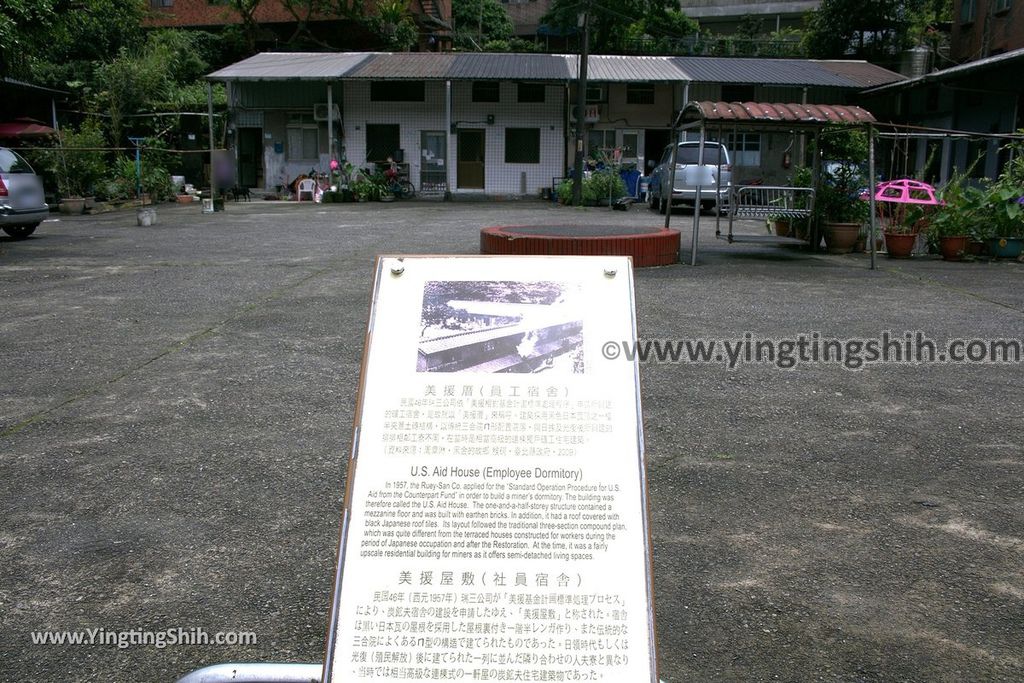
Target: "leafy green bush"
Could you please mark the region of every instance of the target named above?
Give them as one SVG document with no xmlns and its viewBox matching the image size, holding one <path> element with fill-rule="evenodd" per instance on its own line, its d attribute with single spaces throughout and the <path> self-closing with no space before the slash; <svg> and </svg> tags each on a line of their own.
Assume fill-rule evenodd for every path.
<svg viewBox="0 0 1024 683">
<path fill-rule="evenodd" d="M 66 126 L 58 133 L 58 147 L 41 152 L 39 156 L 45 168 L 55 176 L 61 197 L 83 197 L 93 192 L 95 186 L 103 176 L 105 169 L 104 148 L 106 143 L 100 123 L 94 119 L 86 119 L 77 131 L 71 126 Z"/>
<path fill-rule="evenodd" d="M 605 170 L 594 172 L 583 180 L 582 197 L 584 205 L 591 205 L 617 199 L 626 194 L 626 184 L 619 175 L 612 171 Z M 560 203 L 572 205 L 573 183 L 572 179 L 565 179 L 555 188 Z"/>
<path fill-rule="evenodd" d="M 120 156 L 116 158 L 110 174 L 102 185 L 102 193 L 108 200 L 124 200 L 138 197 L 139 178 L 134 157 Z M 141 190 L 154 201 L 164 201 L 173 197 L 176 193 L 177 188 L 173 187 L 170 174 L 164 166 L 151 162 L 143 155 L 141 174 Z"/>
</svg>

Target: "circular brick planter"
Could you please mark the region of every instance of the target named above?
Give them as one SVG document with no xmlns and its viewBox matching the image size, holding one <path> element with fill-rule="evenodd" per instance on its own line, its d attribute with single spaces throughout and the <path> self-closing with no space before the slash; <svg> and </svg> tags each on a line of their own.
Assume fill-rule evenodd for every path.
<svg viewBox="0 0 1024 683">
<path fill-rule="evenodd" d="M 501 226 L 482 228 L 481 233 L 481 253 L 499 255 L 604 255 L 631 256 L 635 267 L 661 266 L 677 263 L 680 244 L 680 233 L 676 230 L 666 230 L 659 228 L 632 228 L 621 226 L 602 226 L 550 225 L 546 226 Z"/>
</svg>

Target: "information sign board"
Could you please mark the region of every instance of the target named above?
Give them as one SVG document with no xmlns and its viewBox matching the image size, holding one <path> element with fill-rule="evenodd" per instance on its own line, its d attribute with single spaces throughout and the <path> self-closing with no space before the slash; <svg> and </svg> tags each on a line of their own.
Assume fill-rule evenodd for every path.
<svg viewBox="0 0 1024 683">
<path fill-rule="evenodd" d="M 636 337 L 631 263 L 625 257 L 383 257 L 378 261 L 359 393 L 324 677 L 324 681 L 604 681 L 608 683 L 656 682 L 649 531 L 637 367 L 607 349 Z"/>
</svg>

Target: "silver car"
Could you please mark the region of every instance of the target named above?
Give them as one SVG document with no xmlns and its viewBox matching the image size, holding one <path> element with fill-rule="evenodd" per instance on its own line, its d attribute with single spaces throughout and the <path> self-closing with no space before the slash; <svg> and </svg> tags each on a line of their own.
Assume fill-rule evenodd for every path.
<svg viewBox="0 0 1024 683">
<path fill-rule="evenodd" d="M 48 216 L 49 208 L 45 201 L 42 182 L 27 161 L 11 149 L 0 147 L 0 227 L 9 235 L 18 239 L 25 238 L 32 234 L 38 225 Z"/>
<path fill-rule="evenodd" d="M 674 191 L 670 193 L 672 144 L 666 146 L 659 163 L 651 173 L 648 197 L 650 208 L 664 213 L 667 209 L 669 195 L 673 206 L 686 203 L 692 205 L 697 197 L 695 187 L 685 184 L 687 168 L 698 166 L 700 142 L 696 141 L 678 142 Z M 706 209 L 714 207 L 721 212 L 727 210 L 732 171 L 730 154 L 723 144 L 715 142 L 705 142 L 703 164 L 709 184 L 701 186 L 701 208 Z"/>
</svg>

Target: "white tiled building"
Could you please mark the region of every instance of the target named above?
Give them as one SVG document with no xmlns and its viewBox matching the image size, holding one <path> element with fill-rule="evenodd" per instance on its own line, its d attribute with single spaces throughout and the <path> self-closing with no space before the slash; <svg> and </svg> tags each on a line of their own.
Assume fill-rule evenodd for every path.
<svg viewBox="0 0 1024 683">
<path fill-rule="evenodd" d="M 501 196 L 535 196 L 565 174 L 574 161 L 577 58 L 571 55 L 468 53 L 263 53 L 209 75 L 209 79 L 227 83 L 230 110 L 229 145 L 236 156 L 238 185 L 267 188 L 289 184 L 297 175 L 328 168 L 332 157 L 360 168 L 385 161 L 389 156 L 401 161 L 415 187 L 423 193 Z M 585 153 L 592 158 L 615 155 L 643 171 L 668 143 L 674 115 L 688 100 L 844 103 L 864 87 L 897 81 L 902 76 L 864 63 L 686 57 L 598 56 L 590 57 L 586 108 Z M 769 177 L 788 142 L 767 136 L 747 135 L 729 139 L 742 174 Z"/>
</svg>

